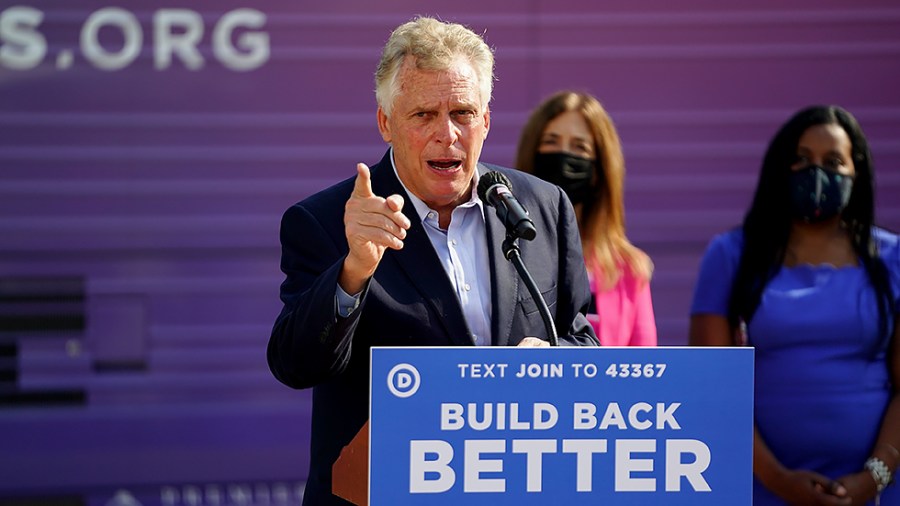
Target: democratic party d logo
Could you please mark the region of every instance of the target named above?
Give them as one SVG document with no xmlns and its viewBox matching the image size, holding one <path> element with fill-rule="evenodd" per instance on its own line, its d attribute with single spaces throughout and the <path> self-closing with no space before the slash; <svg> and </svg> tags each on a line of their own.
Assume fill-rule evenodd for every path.
<svg viewBox="0 0 900 506">
<path fill-rule="evenodd" d="M 400 398 L 406 398 L 415 394 L 419 387 L 421 382 L 418 370 L 410 364 L 403 363 L 395 366 L 391 369 L 388 375 L 387 382 L 388 387 L 391 393 Z"/>
</svg>

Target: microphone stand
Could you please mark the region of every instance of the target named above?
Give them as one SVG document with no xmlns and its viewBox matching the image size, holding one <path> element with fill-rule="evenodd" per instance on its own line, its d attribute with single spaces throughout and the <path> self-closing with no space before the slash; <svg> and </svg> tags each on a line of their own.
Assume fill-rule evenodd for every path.
<svg viewBox="0 0 900 506">
<path fill-rule="evenodd" d="M 558 337 L 556 328 L 547 305 L 535 282 L 522 261 L 518 245 L 516 242 L 517 238 L 514 234 L 507 232 L 506 238 L 502 244 L 502 250 L 506 259 L 512 262 L 520 276 L 523 280 L 537 306 L 544 323 L 549 339 L 550 346 L 558 346 Z"/>
</svg>

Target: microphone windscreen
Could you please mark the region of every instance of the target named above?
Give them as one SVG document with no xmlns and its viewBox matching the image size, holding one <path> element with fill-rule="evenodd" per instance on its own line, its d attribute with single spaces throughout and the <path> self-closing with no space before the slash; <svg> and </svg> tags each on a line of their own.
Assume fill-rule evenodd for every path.
<svg viewBox="0 0 900 506">
<path fill-rule="evenodd" d="M 489 171 L 481 176 L 478 183 L 477 192 L 480 199 L 486 204 L 491 205 L 487 197 L 487 192 L 493 185 L 500 184 L 505 185 L 512 192 L 512 185 L 508 178 L 502 173 L 495 171 Z"/>
</svg>

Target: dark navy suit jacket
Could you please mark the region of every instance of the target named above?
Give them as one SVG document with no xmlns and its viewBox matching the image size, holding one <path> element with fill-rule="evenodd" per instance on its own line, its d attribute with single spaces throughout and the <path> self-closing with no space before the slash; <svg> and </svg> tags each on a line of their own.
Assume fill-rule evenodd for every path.
<svg viewBox="0 0 900 506">
<path fill-rule="evenodd" d="M 331 494 L 331 467 L 341 451 L 368 419 L 369 346 L 471 346 L 474 342 L 453 288 L 408 197 L 392 169 L 389 152 L 371 171 L 372 192 L 381 197 L 399 193 L 405 200 L 403 211 L 412 224 L 401 250 L 388 249 L 361 298 L 360 306 L 347 318 L 336 317 L 335 292 L 342 263 L 348 251 L 343 222 L 344 206 L 352 191 L 355 177 L 345 180 L 290 207 L 284 215 L 281 227 L 282 268 L 287 276 L 280 289 L 284 307 L 273 328 L 268 347 L 268 363 L 276 378 L 292 388 L 313 388 L 310 470 L 303 505 L 349 504 Z M 560 189 L 525 173 L 481 163 L 479 171 L 499 170 L 510 179 L 514 195 L 529 212 L 538 232 L 534 241 L 519 241 L 522 257 L 553 314 L 561 345 L 596 345 L 596 338 L 585 316 L 591 298 L 573 208 Z M 500 249 L 506 230 L 492 208 L 484 208 L 491 270 L 492 345 L 512 347 L 528 335 L 547 339 L 547 332 L 535 303 L 510 262 L 505 259 Z"/>
</svg>

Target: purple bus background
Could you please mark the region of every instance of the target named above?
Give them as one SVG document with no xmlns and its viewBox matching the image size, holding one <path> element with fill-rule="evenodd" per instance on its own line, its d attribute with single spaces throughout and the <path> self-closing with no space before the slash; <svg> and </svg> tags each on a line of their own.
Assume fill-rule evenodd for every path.
<svg viewBox="0 0 900 506">
<path fill-rule="evenodd" d="M 264 355 L 271 325 L 280 308 L 278 227 L 282 212 L 296 201 L 354 174 L 355 162 L 375 163 L 386 150 L 376 128 L 372 73 L 390 29 L 420 13 L 469 24 L 496 49 L 496 81 L 490 134 L 481 159 L 511 165 L 520 129 L 531 109 L 543 98 L 563 87 L 598 95 L 618 125 L 627 161 L 626 200 L 629 237 L 655 259 L 653 293 L 661 345 L 685 345 L 690 298 L 699 259 L 710 237 L 739 223 L 750 199 L 765 146 L 780 124 L 799 108 L 816 103 L 838 103 L 855 113 L 869 137 L 876 165 L 878 223 L 896 231 L 900 224 L 900 7 L 895 0 L 757 0 L 749 3 L 708 0 L 601 2 L 586 0 L 463 1 L 453 3 L 270 0 L 242 1 L 0 0 L 0 504 L 205 505 L 298 504 L 307 472 L 310 392 L 284 388 L 269 374 Z"/>
</svg>

